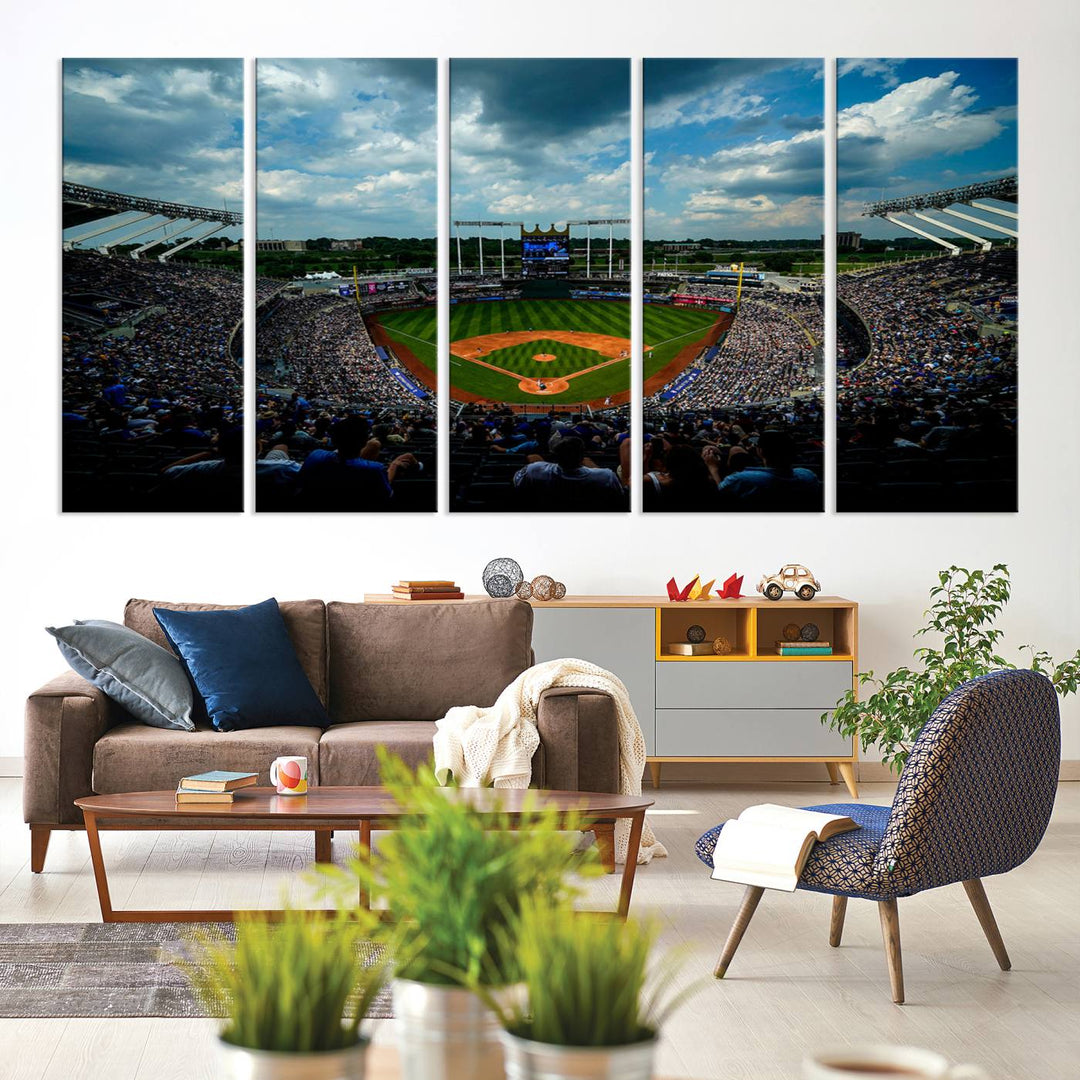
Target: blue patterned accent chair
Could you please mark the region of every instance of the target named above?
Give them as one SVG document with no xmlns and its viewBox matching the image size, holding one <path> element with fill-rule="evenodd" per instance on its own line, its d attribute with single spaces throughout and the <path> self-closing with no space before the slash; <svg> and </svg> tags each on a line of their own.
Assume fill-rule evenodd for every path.
<svg viewBox="0 0 1080 1080">
<path fill-rule="evenodd" d="M 938 706 L 916 740 L 901 775 L 891 808 L 854 804 L 828 804 L 806 809 L 850 815 L 862 828 L 814 845 L 796 887 L 834 896 L 829 944 L 838 947 L 849 896 L 878 902 L 894 1002 L 904 1002 L 897 899 L 953 883 L 962 883 L 1002 971 L 1011 965 L 980 879 L 1007 872 L 1025 861 L 1036 849 L 1050 820 L 1060 765 L 1060 720 L 1056 692 L 1047 677 L 1027 670 L 1006 670 L 979 677 L 957 688 Z M 723 978 L 764 890 L 749 886 L 714 973 Z M 695 845 L 699 858 L 709 866 L 722 825 L 704 834 Z"/>
</svg>

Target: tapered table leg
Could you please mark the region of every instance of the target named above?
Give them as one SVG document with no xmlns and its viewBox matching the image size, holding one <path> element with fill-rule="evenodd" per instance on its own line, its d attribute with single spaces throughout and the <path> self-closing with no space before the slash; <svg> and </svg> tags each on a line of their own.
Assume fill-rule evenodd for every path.
<svg viewBox="0 0 1080 1080">
<path fill-rule="evenodd" d="M 634 814 L 631 818 L 631 825 L 625 864 L 623 871 L 618 908 L 618 914 L 623 920 L 627 917 L 630 904 L 640 847 L 640 842 L 644 821 L 644 810 Z"/>
<path fill-rule="evenodd" d="M 114 916 L 97 826 L 96 815 L 84 811 L 84 819 L 102 919 L 106 923 L 117 921 Z"/>
</svg>

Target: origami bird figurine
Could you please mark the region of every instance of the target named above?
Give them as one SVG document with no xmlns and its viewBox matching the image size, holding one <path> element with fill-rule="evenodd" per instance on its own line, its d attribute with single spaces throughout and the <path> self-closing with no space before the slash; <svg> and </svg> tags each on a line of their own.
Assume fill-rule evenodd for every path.
<svg viewBox="0 0 1080 1080">
<path fill-rule="evenodd" d="M 696 575 L 681 591 L 673 577 L 667 582 L 667 590 L 670 601 L 677 602 L 681 602 L 686 601 L 691 598 L 690 595 L 692 590 L 699 581 L 699 575 Z"/>
<path fill-rule="evenodd" d="M 732 574 L 724 581 L 723 585 L 717 595 L 721 599 L 739 599 L 742 595 L 741 590 L 743 582 L 743 575 Z"/>
</svg>

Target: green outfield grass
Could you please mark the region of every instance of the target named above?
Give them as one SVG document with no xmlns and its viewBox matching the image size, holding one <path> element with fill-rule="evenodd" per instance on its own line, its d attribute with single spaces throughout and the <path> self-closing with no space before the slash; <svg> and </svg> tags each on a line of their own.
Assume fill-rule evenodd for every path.
<svg viewBox="0 0 1080 1080">
<path fill-rule="evenodd" d="M 450 308 L 451 341 L 517 330 L 573 330 L 630 339 L 630 304 L 616 301 L 548 300 L 523 300 L 454 304 Z M 540 397 L 521 390 L 514 378 L 453 356 L 451 360 L 451 386 L 494 400 L 519 403 L 596 401 L 630 389 L 629 359 L 572 379 L 568 392 Z M 564 376 L 604 363 L 608 358 L 595 351 L 555 341 L 537 340 L 487 353 L 481 358 L 520 377 Z M 644 340 L 654 348 L 645 362 L 644 378 L 648 378 L 663 367 L 685 346 L 700 341 L 717 318 L 717 312 L 647 305 L 644 310 Z M 434 373 L 437 369 L 437 315 L 434 307 L 380 314 L 378 320 L 392 338 L 397 339 Z M 531 358 L 538 353 L 555 354 L 556 361 L 538 362 Z"/>
<path fill-rule="evenodd" d="M 690 307 L 676 307 L 646 304 L 643 311 L 643 339 L 645 344 L 653 346 L 651 354 L 647 354 L 644 363 L 643 379 L 648 379 L 673 359 L 683 348 L 704 338 L 706 332 L 717 320 L 719 313 Z"/>
</svg>

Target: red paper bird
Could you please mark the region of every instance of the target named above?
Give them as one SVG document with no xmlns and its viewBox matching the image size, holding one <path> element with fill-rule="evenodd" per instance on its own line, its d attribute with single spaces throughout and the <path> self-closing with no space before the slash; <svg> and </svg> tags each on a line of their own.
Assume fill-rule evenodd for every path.
<svg viewBox="0 0 1080 1080">
<path fill-rule="evenodd" d="M 717 596 L 721 599 L 738 599 L 742 597 L 741 589 L 743 582 L 743 575 L 737 575 L 733 574 L 725 580 L 721 589 Z"/>
<path fill-rule="evenodd" d="M 680 591 L 674 578 L 671 578 L 667 584 L 667 588 L 669 599 L 674 602 L 688 601 L 689 594 L 695 583 L 700 579 L 696 576 Z"/>
</svg>

